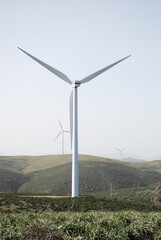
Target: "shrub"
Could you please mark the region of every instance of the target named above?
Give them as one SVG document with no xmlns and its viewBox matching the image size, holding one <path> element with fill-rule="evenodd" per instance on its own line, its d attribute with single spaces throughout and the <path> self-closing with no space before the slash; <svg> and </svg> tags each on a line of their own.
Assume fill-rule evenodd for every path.
<svg viewBox="0 0 161 240">
<path fill-rule="evenodd" d="M 44 227 L 44 228 L 39 227 L 39 226 L 34 225 L 30 227 L 24 235 L 23 239 L 26 240 L 30 240 L 28 239 L 33 240 L 63 240 L 62 235 L 60 235 L 57 231 L 53 229 L 49 229 Z"/>
</svg>

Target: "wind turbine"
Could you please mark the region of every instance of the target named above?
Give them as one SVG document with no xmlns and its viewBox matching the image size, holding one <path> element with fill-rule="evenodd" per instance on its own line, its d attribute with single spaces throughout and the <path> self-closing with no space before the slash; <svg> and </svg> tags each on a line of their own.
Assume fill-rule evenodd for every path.
<svg viewBox="0 0 161 240">
<path fill-rule="evenodd" d="M 93 79 L 104 72 L 121 62 L 131 56 L 131 55 L 128 56 L 103 68 L 100 70 L 80 80 L 76 80 L 72 82 L 65 74 L 47 64 L 33 56 L 22 49 L 18 47 L 18 49 L 19 49 L 34 60 L 53 73 L 60 78 L 66 82 L 71 85 L 72 89 L 70 99 L 70 130 L 71 136 L 72 156 L 72 197 L 76 197 L 79 196 L 79 186 L 78 157 L 78 114 L 77 110 L 78 100 L 77 89 L 80 85 L 85 83 Z"/>
<path fill-rule="evenodd" d="M 122 155 L 123 151 L 127 148 L 125 147 L 121 149 L 115 148 L 115 149 L 120 152 L 120 161 L 122 161 Z"/>
<path fill-rule="evenodd" d="M 54 141 L 61 135 L 62 135 L 62 154 L 64 154 L 64 133 L 71 133 L 68 131 L 64 130 L 62 125 L 59 119 L 58 119 L 60 126 L 61 130 L 55 138 Z"/>
</svg>

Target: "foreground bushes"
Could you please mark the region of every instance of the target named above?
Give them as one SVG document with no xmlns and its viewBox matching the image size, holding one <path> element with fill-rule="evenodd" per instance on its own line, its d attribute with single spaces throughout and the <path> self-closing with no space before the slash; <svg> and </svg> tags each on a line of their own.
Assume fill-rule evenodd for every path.
<svg viewBox="0 0 161 240">
<path fill-rule="evenodd" d="M 18 214 L 4 214 L 4 213 L 0 215 L 0 240 L 9 240 L 13 239 L 17 240 L 28 239 L 32 240 L 39 239 L 59 239 L 57 240 L 65 239 L 69 240 L 70 239 L 110 240 L 161 240 L 161 217 L 160 213 L 141 213 L 134 211 L 108 212 L 94 211 L 90 211 L 92 212 L 80 213 L 63 212 L 59 213 L 54 212 L 34 213 L 25 212 Z"/>
<path fill-rule="evenodd" d="M 84 196 L 75 199 L 67 198 L 43 198 L 26 197 L 13 194 L 0 194 L 0 240 L 60 240 L 64 239 L 69 240 L 73 239 L 92 240 L 161 240 L 161 212 L 160 214 L 161 206 L 159 205 L 155 205 L 135 203 L 128 201 L 122 201 L 114 199 L 107 199 L 102 197 Z"/>
<path fill-rule="evenodd" d="M 102 197 L 86 196 L 82 196 L 78 198 L 63 197 L 57 198 L 48 198 L 24 197 L 19 195 L 13 194 L 0 194 L 0 212 L 11 213 L 11 212 L 18 213 L 25 211 L 35 212 L 54 211 L 58 212 L 65 211 L 73 211 L 84 212 L 93 210 L 96 211 L 112 211 L 131 210 L 147 212 L 154 211 L 161 211 L 161 205 L 143 204 L 143 203 L 114 199 L 109 199 Z"/>
</svg>

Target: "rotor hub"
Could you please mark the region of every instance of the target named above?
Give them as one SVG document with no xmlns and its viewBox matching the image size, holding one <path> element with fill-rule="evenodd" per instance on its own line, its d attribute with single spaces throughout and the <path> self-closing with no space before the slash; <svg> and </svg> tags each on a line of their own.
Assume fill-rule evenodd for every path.
<svg viewBox="0 0 161 240">
<path fill-rule="evenodd" d="M 76 88 L 80 86 L 81 84 L 82 83 L 78 81 L 74 81 L 72 84 L 72 88 Z"/>
</svg>

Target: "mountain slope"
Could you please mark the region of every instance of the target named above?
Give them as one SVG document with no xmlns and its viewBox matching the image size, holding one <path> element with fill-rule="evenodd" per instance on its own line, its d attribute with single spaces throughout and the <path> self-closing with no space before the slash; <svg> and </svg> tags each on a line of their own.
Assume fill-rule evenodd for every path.
<svg viewBox="0 0 161 240">
<path fill-rule="evenodd" d="M 131 167 L 125 165 L 115 161 L 106 162 L 96 161 L 80 161 L 79 166 L 80 194 L 88 194 L 105 191 L 109 189 L 111 182 L 115 188 L 126 188 L 140 186 L 145 186 L 161 181 L 161 173 L 155 173 L 155 174 Z M 33 175 L 34 177 L 28 182 L 22 185 L 19 189 L 20 192 L 29 192 L 61 194 L 71 194 L 71 171 L 72 167 L 70 162 L 65 164 L 48 169 L 34 172 Z"/>
<path fill-rule="evenodd" d="M 70 194 L 71 190 L 71 155 L 51 155 L 49 156 L 28 156 L 0 157 L 0 174 L 1 186 L 0 191 L 4 191 L 5 185 L 7 190 L 23 192 L 29 192 L 61 194 Z M 113 187 L 117 189 L 122 188 L 139 187 L 147 186 L 161 181 L 161 161 L 148 162 L 144 163 L 129 163 L 98 157 L 86 155 L 79 155 L 80 193 L 82 194 L 86 193 L 88 194 L 100 192 L 109 191 L 109 187 L 113 182 Z M 15 186 L 11 188 L 11 183 Z M 10 187 L 8 186 L 10 181 Z"/>
<path fill-rule="evenodd" d="M 153 161 L 150 161 L 139 163 L 134 162 L 136 163 L 127 163 L 128 166 L 134 167 L 138 169 L 140 169 L 146 171 L 153 172 L 157 172 L 161 173 L 161 160 L 157 160 Z"/>
<path fill-rule="evenodd" d="M 16 172 L 22 173 L 27 163 L 26 159 L 22 157 L 18 156 L 0 156 L 0 168 L 1 170 L 4 169 L 11 171 Z"/>
<path fill-rule="evenodd" d="M 0 169 L 0 192 L 17 192 L 18 190 L 21 186 L 22 185 L 26 182 L 28 182 L 31 178 L 31 176 L 30 175 L 26 175 L 19 173 L 11 171 L 4 169 Z"/>
<path fill-rule="evenodd" d="M 43 170 L 51 168 L 68 163 L 71 163 L 72 161 L 72 155 L 66 154 L 62 155 L 56 155 L 36 156 L 13 156 L 6 157 L 8 156 L 0 157 L 0 169 L 7 169 L 13 171 L 27 173 Z M 94 156 L 88 155 L 79 155 L 79 161 L 91 161 L 106 162 L 110 162 L 114 160 Z"/>
</svg>

